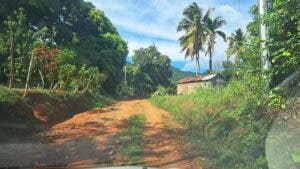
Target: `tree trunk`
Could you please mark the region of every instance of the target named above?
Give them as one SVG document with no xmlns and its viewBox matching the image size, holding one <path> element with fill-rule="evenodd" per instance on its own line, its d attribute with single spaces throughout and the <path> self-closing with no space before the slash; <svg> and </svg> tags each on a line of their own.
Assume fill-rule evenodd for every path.
<svg viewBox="0 0 300 169">
<path fill-rule="evenodd" d="M 39 70 L 39 74 L 41 78 L 42 82 L 42 89 L 44 89 L 45 83 L 43 75 L 40 69 Z"/>
<path fill-rule="evenodd" d="M 34 59 L 33 53 L 34 52 L 32 52 L 29 65 L 28 70 L 27 77 L 26 81 L 25 90 L 23 97 L 25 97 L 27 94 L 28 87 L 30 79 L 31 70 L 33 62 L 33 57 Z"/>
<path fill-rule="evenodd" d="M 196 70 L 195 68 L 196 77 L 198 77 L 198 67 L 197 60 L 195 60 L 195 64 Z"/>
<path fill-rule="evenodd" d="M 209 70 L 211 74 L 212 72 L 212 53 L 213 52 L 209 51 Z"/>
<path fill-rule="evenodd" d="M 13 86 L 13 65 L 14 51 L 14 39 L 15 38 L 11 37 L 11 41 L 10 52 L 10 57 L 9 55 L 10 61 L 10 73 L 9 77 L 10 75 L 9 80 L 9 89 L 10 91 Z"/>
<path fill-rule="evenodd" d="M 198 72 L 198 76 L 196 77 L 199 77 L 201 73 L 200 70 L 200 63 L 199 58 L 200 60 L 199 53 L 196 54 L 196 59 Z"/>
</svg>

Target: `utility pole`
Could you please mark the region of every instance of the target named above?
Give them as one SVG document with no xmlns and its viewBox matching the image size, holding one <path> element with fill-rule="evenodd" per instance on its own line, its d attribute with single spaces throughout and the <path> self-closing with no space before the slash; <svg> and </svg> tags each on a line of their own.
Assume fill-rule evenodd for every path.
<svg viewBox="0 0 300 169">
<path fill-rule="evenodd" d="M 258 0 L 259 8 L 260 22 L 260 29 L 261 43 L 261 47 L 262 51 L 261 56 L 262 66 L 263 70 L 267 70 L 269 69 L 271 64 L 270 65 L 269 56 L 268 58 L 269 52 L 267 48 L 266 49 L 267 37 L 267 30 L 266 26 L 262 21 L 262 19 L 265 13 L 266 9 L 266 0 Z M 263 77 L 266 78 L 266 76 Z"/>
</svg>

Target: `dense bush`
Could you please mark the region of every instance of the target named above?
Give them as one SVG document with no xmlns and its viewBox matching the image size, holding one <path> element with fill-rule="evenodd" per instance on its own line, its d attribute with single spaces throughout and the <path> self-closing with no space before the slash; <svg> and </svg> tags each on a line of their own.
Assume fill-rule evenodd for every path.
<svg viewBox="0 0 300 169">
<path fill-rule="evenodd" d="M 169 57 L 160 53 L 155 45 L 152 45 L 146 48 L 141 48 L 135 51 L 133 57 L 133 64 L 126 64 L 127 76 L 127 81 L 126 85 L 133 90 L 133 94 L 137 96 L 149 96 L 157 90 L 158 86 L 162 86 L 167 87 L 172 85 L 170 79 L 172 75 L 171 67 L 170 63 L 171 61 Z"/>
<path fill-rule="evenodd" d="M 158 89 L 151 95 L 154 96 L 164 96 L 169 94 L 168 89 L 165 87 L 160 85 L 156 88 Z"/>
<path fill-rule="evenodd" d="M 177 120 L 186 126 L 188 130 L 188 137 L 193 146 L 206 157 L 210 159 L 211 163 L 214 168 L 238 168 L 242 169 L 267 168 L 267 163 L 264 154 L 264 142 L 269 128 L 274 117 L 269 115 L 263 100 L 264 86 L 259 83 L 260 79 L 254 77 L 242 80 L 244 81 L 233 80 L 224 88 L 202 89 L 188 96 L 163 96 L 150 98 L 152 102 L 160 107 L 165 109 L 171 112 Z"/>
<path fill-rule="evenodd" d="M 26 107 L 23 106 L 23 102 L 21 96 L 17 95 L 15 92 L 7 90 L 9 89 L 5 87 L 0 85 L 0 117 L 3 118 L 11 118 L 22 117 L 27 110 Z"/>
</svg>

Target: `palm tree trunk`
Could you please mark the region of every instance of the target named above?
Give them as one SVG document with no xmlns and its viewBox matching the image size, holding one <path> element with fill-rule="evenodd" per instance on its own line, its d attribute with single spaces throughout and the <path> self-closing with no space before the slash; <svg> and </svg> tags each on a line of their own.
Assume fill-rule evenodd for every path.
<svg viewBox="0 0 300 169">
<path fill-rule="evenodd" d="M 30 79 L 31 70 L 33 62 L 33 57 L 34 59 L 33 53 L 34 52 L 32 52 L 30 61 L 28 69 L 27 77 L 26 81 L 25 90 L 23 97 L 25 97 L 27 93 L 29 81 Z"/>
<path fill-rule="evenodd" d="M 198 76 L 197 76 L 198 78 L 201 73 L 200 70 L 200 63 L 199 58 L 200 60 L 199 53 L 196 54 L 196 59 L 198 72 Z"/>
<path fill-rule="evenodd" d="M 198 64 L 196 58 L 195 60 L 195 66 L 196 70 L 195 68 L 196 77 L 198 77 Z"/>
<path fill-rule="evenodd" d="M 10 91 L 13 86 L 13 60 L 14 56 L 13 58 L 14 54 L 14 39 L 15 38 L 11 37 L 11 41 L 10 52 L 10 57 L 9 55 L 10 61 L 10 70 L 9 85 L 9 89 Z"/>
<path fill-rule="evenodd" d="M 212 72 L 212 51 L 209 51 L 209 68 L 211 74 Z"/>
</svg>

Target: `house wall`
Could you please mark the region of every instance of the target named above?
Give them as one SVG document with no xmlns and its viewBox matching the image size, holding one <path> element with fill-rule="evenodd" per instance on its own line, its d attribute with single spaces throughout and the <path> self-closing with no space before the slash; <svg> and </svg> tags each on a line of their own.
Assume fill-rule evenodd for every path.
<svg viewBox="0 0 300 169">
<path fill-rule="evenodd" d="M 183 90 L 184 84 L 177 84 L 177 95 L 183 95 Z"/>
<path fill-rule="evenodd" d="M 200 88 L 211 87 L 211 81 L 206 81 L 202 82 L 196 82 L 190 83 L 178 84 L 177 87 L 177 94 L 180 95 L 188 95 L 192 93 Z"/>
<path fill-rule="evenodd" d="M 189 83 L 177 84 L 177 94 L 180 95 L 188 95 L 197 90 L 200 88 L 214 87 L 219 86 L 224 86 L 225 81 L 218 75 L 213 78 L 206 81 L 195 82 Z M 221 82 L 223 81 L 224 83 Z"/>
</svg>

